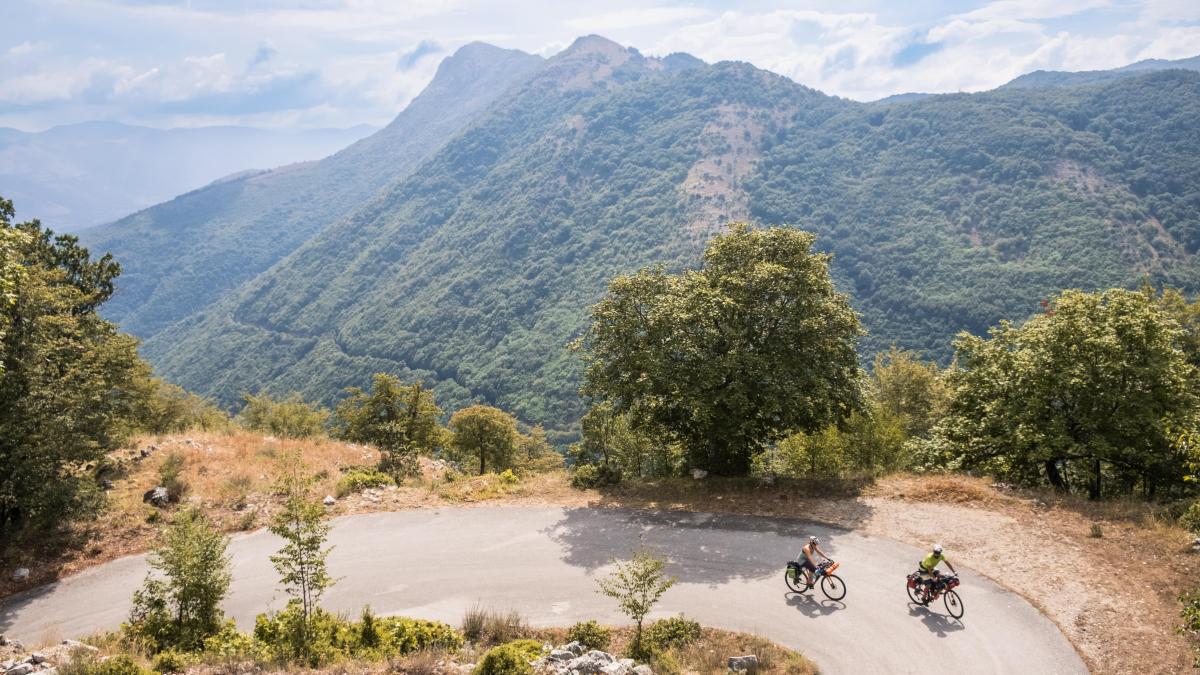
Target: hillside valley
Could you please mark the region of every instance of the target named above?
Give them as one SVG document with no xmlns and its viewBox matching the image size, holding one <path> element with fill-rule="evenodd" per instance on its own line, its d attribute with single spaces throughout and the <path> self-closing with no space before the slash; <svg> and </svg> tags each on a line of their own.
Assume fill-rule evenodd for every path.
<svg viewBox="0 0 1200 675">
<path fill-rule="evenodd" d="M 1001 319 L 1020 319 L 1038 311 L 1040 300 L 1062 289 L 1137 285 L 1143 278 L 1196 291 L 1200 238 L 1200 73 L 1178 69 L 1145 71 L 1093 85 L 1024 87 L 867 104 L 833 98 L 744 63 L 707 64 L 683 54 L 657 59 L 593 35 L 548 60 L 513 55 L 526 69 L 502 85 L 492 72 L 472 111 L 440 124 L 418 148 L 398 152 L 382 139 L 426 127 L 439 80 L 387 129 L 314 167 L 224 184 L 183 197 L 88 234 L 91 248 L 113 252 L 127 269 L 108 315 L 145 340 L 144 352 L 167 378 L 227 404 L 258 388 L 329 402 L 378 371 L 429 381 L 447 407 L 481 399 L 514 411 L 522 420 L 566 432 L 582 412 L 579 358 L 565 350 L 613 275 L 657 263 L 675 269 L 694 265 L 706 240 L 733 219 L 811 229 L 869 331 L 860 348 L 864 358 L 893 344 L 945 361 L 957 331 L 981 333 Z"/>
</svg>

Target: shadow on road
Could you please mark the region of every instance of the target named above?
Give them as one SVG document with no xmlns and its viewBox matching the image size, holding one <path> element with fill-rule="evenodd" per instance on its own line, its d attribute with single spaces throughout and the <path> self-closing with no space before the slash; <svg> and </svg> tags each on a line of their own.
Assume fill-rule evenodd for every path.
<svg viewBox="0 0 1200 675">
<path fill-rule="evenodd" d="M 794 607 L 806 616 L 812 618 L 816 618 L 829 615 L 846 608 L 845 603 L 824 598 L 819 600 L 811 595 L 791 592 L 786 594 L 788 605 Z"/>
<path fill-rule="evenodd" d="M 568 510 L 560 521 L 545 530 L 548 536 L 563 547 L 562 559 L 568 564 L 593 571 L 618 559 L 627 559 L 642 545 L 669 559 L 668 571 L 684 583 L 721 584 L 737 578 L 749 579 L 781 574 L 788 561 L 794 559 L 807 536 L 814 533 L 822 538 L 822 549 L 837 558 L 837 541 L 843 530 L 796 520 L 724 514 L 582 508 Z M 752 546 L 747 545 L 746 532 L 757 534 Z"/>
<path fill-rule="evenodd" d="M 932 611 L 927 607 L 909 602 L 909 616 L 919 617 L 925 626 L 939 637 L 945 637 L 950 633 L 964 630 L 965 626 L 962 622 L 946 615 Z"/>
<path fill-rule="evenodd" d="M 37 599 L 53 592 L 56 588 L 56 584 L 47 584 L 0 599 L 0 634 L 7 632 L 15 623 L 19 611 Z"/>
</svg>

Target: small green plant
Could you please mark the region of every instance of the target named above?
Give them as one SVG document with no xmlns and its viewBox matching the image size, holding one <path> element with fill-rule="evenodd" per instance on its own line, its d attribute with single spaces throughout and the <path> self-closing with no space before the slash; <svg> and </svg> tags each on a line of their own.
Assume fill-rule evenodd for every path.
<svg viewBox="0 0 1200 675">
<path fill-rule="evenodd" d="M 648 649 L 655 651 L 660 651 L 675 647 L 684 647 L 699 639 L 702 633 L 702 626 L 697 622 L 681 616 L 662 619 L 654 622 L 646 628 L 644 640 Z"/>
<path fill-rule="evenodd" d="M 532 675 L 534 671 L 531 664 L 541 656 L 542 650 L 541 644 L 535 640 L 521 639 L 494 647 L 487 652 L 473 671 L 473 675 Z"/>
<path fill-rule="evenodd" d="M 248 531 L 254 529 L 257 522 L 257 514 L 253 511 L 245 511 L 238 520 L 236 526 L 239 531 Z"/>
<path fill-rule="evenodd" d="M 371 488 L 376 489 L 396 485 L 395 480 L 388 474 L 372 469 L 355 469 L 345 474 L 338 482 L 335 489 L 336 495 L 339 498 Z"/>
<path fill-rule="evenodd" d="M 517 611 L 511 611 L 504 613 L 491 611 L 478 606 L 473 606 L 467 610 L 461 624 L 463 636 L 468 640 L 477 644 L 498 644 L 512 641 L 525 636 L 527 631 L 523 617 Z"/>
<path fill-rule="evenodd" d="M 169 500 L 173 502 L 179 502 L 186 493 L 189 487 L 186 481 L 181 476 L 186 463 L 184 456 L 178 452 L 172 451 L 165 458 L 159 468 L 159 485 L 167 489 Z"/>
<path fill-rule="evenodd" d="M 636 659 L 646 659 L 651 652 L 644 643 L 643 624 L 645 618 L 665 591 L 675 584 L 675 579 L 664 574 L 666 559 L 654 555 L 644 548 L 638 550 L 628 562 L 618 562 L 614 571 L 608 576 L 597 580 L 600 593 L 617 600 L 621 611 L 636 623 L 635 636 L 629 647 L 629 656 Z"/>
<path fill-rule="evenodd" d="M 221 490 L 225 498 L 226 503 L 232 508 L 236 509 L 240 509 L 245 507 L 253 490 L 253 477 L 245 473 L 240 473 L 231 477 L 222 485 Z"/>
<path fill-rule="evenodd" d="M 1103 532 L 1102 527 L 1100 523 L 1092 523 L 1089 535 L 1092 538 L 1103 538 Z"/>
<path fill-rule="evenodd" d="M 500 473 L 498 477 L 501 484 L 508 485 L 514 485 L 519 483 L 519 477 L 510 469 L 506 469 Z"/>
<path fill-rule="evenodd" d="M 588 648 L 603 651 L 607 649 L 611 639 L 611 631 L 594 620 L 573 624 L 567 632 L 567 641 L 575 641 Z"/>
<path fill-rule="evenodd" d="M 193 663 L 193 659 L 188 655 L 172 649 L 169 649 L 156 655 L 152 661 L 152 668 L 155 672 L 165 674 L 185 672 L 189 666 Z"/>
<path fill-rule="evenodd" d="M 1180 595 L 1179 599 L 1183 605 L 1180 615 L 1184 622 L 1178 628 L 1179 633 L 1186 636 L 1190 636 L 1194 639 L 1200 636 L 1200 588 Z M 1200 669 L 1200 644 L 1193 642 L 1196 656 L 1194 666 Z"/>
<path fill-rule="evenodd" d="M 154 672 L 141 666 L 128 655 L 121 654 L 102 660 L 92 653 L 82 650 L 77 650 L 69 661 L 59 665 L 56 672 L 60 675 L 154 675 Z"/>
</svg>

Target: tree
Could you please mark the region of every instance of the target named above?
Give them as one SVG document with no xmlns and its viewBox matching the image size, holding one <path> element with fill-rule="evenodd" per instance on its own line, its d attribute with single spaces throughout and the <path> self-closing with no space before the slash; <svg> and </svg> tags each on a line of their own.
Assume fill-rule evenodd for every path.
<svg viewBox="0 0 1200 675">
<path fill-rule="evenodd" d="M 595 464 L 625 476 L 638 477 L 665 476 L 678 474 L 682 468 L 681 457 L 670 448 L 656 442 L 646 431 L 634 427 L 629 413 L 617 413 L 610 402 L 602 401 L 592 406 L 581 420 L 581 440 L 570 448 L 570 454 L 576 465 Z"/>
<path fill-rule="evenodd" d="M 332 549 L 325 546 L 330 527 L 323 519 L 324 505 L 309 496 L 313 478 L 304 474 L 305 468 L 297 455 L 288 459 L 279 477 L 277 492 L 283 496 L 283 506 L 272 519 L 269 530 L 284 540 L 284 546 L 270 558 L 280 576 L 285 592 L 292 597 L 291 604 L 298 608 L 296 625 L 292 626 L 292 644 L 296 654 L 310 660 L 309 647 L 313 642 L 311 633 L 320 598 L 335 581 L 327 572 L 326 559 Z"/>
<path fill-rule="evenodd" d="M 666 559 L 654 555 L 643 547 L 635 552 L 630 561 L 616 563 L 616 568 L 609 576 L 597 580 L 600 593 L 617 600 L 621 611 L 637 624 L 630 652 L 636 659 L 647 656 L 642 640 L 644 619 L 661 597 L 676 581 L 674 577 L 669 577 L 664 574 Z"/>
<path fill-rule="evenodd" d="M 132 637 L 138 638 L 155 652 L 175 648 L 194 652 L 202 648 L 204 639 L 217 633 L 221 627 L 223 615 L 220 605 L 228 590 L 231 579 L 230 559 L 226 552 L 228 540 L 199 509 L 190 508 L 178 513 L 170 526 L 165 529 L 160 545 L 152 552 L 149 561 L 152 568 L 163 575 L 162 579 L 147 576 L 142 589 L 135 594 L 128 629 Z"/>
<path fill-rule="evenodd" d="M 136 340 L 121 333 L 95 311 L 111 296 L 120 267 L 108 255 L 94 260 L 72 235 L 56 236 L 36 221 L 13 225 L 13 207 L 10 201 L 0 199 L 0 265 L 0 360 L 0 540 L 9 540 L 20 531 L 55 526 L 67 516 L 94 507 L 98 496 L 94 483 L 82 468 L 120 446 L 136 424 L 139 393 L 135 382 L 150 373 L 136 352 Z"/>
<path fill-rule="evenodd" d="M 961 453 L 963 465 L 983 467 L 1014 479 L 1030 482 L 1044 479 L 1058 489 L 1068 490 L 1085 481 L 1090 499 L 1103 495 L 1105 476 L 1112 477 L 1112 488 L 1127 493 L 1139 486 L 1150 496 L 1163 486 L 1178 485 L 1185 472 L 1186 449 L 1179 446 L 1177 428 L 1193 428 L 1198 405 L 1194 385 L 1197 372 L 1179 347 L 1181 327 L 1161 311 L 1151 293 L 1114 289 L 1096 294 L 1068 290 L 1047 306 L 1047 310 L 1019 326 L 1004 321 L 985 338 L 962 334 L 956 341 L 958 368 L 948 376 L 954 394 L 947 418 L 937 431 Z"/>
<path fill-rule="evenodd" d="M 944 414 L 949 402 L 950 392 L 936 364 L 920 360 L 915 353 L 894 348 L 876 355 L 871 373 L 870 392 L 874 404 L 880 411 L 900 421 L 908 437 L 920 438 L 926 437 L 933 426 Z"/>
<path fill-rule="evenodd" d="M 207 431 L 227 430 L 233 426 L 229 415 L 209 400 L 186 391 L 182 388 L 155 377 L 146 377 L 137 382 L 140 393 L 141 404 L 137 414 L 137 427 L 146 432 L 154 434 L 180 433 L 192 429 Z"/>
<path fill-rule="evenodd" d="M 454 454 L 463 461 L 478 461 L 480 474 L 485 473 L 489 464 L 495 472 L 511 465 L 518 437 L 515 418 L 500 409 L 483 405 L 475 405 L 455 412 L 449 420 L 449 427 L 453 434 L 452 447 Z"/>
<path fill-rule="evenodd" d="M 616 413 L 631 413 L 635 427 L 682 443 L 693 466 L 724 475 L 747 474 L 753 453 L 789 432 L 817 430 L 845 418 L 861 404 L 861 380 L 856 347 L 862 329 L 845 296 L 835 290 L 829 275 L 829 255 L 812 252 L 815 235 L 790 228 L 752 229 L 743 223 L 710 241 L 701 269 L 670 275 L 660 267 L 617 278 L 610 283 L 607 296 L 591 310 L 592 324 L 576 346 L 583 350 L 587 367 L 584 394 L 611 402 Z"/>
<path fill-rule="evenodd" d="M 410 475 L 418 471 L 417 456 L 421 454 L 432 454 L 442 443 L 444 431 L 437 421 L 442 412 L 436 404 L 433 392 L 418 382 L 406 386 L 395 376 L 380 373 L 374 376 L 372 390 L 368 393 L 357 387 L 348 389 L 349 397 L 339 404 L 335 414 L 339 427 L 339 434 L 347 440 L 373 445 L 379 449 L 382 455 L 380 469 L 397 477 Z"/>
</svg>

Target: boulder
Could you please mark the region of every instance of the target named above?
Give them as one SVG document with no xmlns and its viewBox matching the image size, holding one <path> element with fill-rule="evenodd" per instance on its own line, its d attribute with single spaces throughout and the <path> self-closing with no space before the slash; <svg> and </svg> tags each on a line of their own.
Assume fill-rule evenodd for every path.
<svg viewBox="0 0 1200 675">
<path fill-rule="evenodd" d="M 646 664 L 639 664 L 632 669 L 633 675 L 654 675 L 654 674 L 650 666 Z"/>
<path fill-rule="evenodd" d="M 0 634 L 0 646 L 6 646 L 9 644 L 8 640 L 6 636 L 2 634 Z"/>
<path fill-rule="evenodd" d="M 614 657 L 607 653 L 596 650 L 592 650 L 585 654 L 574 659 L 567 664 L 567 670 L 576 672 L 582 675 L 598 675 L 605 672 L 604 667 L 615 662 Z"/>
<path fill-rule="evenodd" d="M 16 665 L 16 662 L 10 659 L 8 660 L 0 661 L 0 672 L 4 672 Z"/>
<path fill-rule="evenodd" d="M 750 674 L 756 673 L 758 669 L 758 660 L 756 655 L 747 655 L 743 656 L 737 656 L 729 657 L 727 662 L 729 669 L 735 672 L 744 672 Z"/>
<path fill-rule="evenodd" d="M 5 671 L 4 675 L 28 675 L 35 671 L 35 666 L 30 663 L 21 663 Z"/>
<path fill-rule="evenodd" d="M 708 471 L 698 468 L 694 468 L 691 472 L 692 476 L 695 480 L 699 480 L 704 479 L 708 475 Z"/>
<path fill-rule="evenodd" d="M 148 491 L 143 494 L 143 502 L 156 507 L 166 507 L 170 502 L 170 495 L 168 489 L 162 486 L 157 486 Z"/>
<path fill-rule="evenodd" d="M 332 506 L 336 503 L 336 499 L 330 495 L 326 495 L 323 500 L 323 504 L 328 507 Z"/>
<path fill-rule="evenodd" d="M 33 652 L 28 658 L 29 662 L 36 664 L 41 664 L 47 662 L 47 658 L 44 653 L 38 652 Z"/>
<path fill-rule="evenodd" d="M 24 567 L 15 569 L 11 576 L 12 581 L 20 583 L 27 581 L 30 576 L 30 570 Z"/>
<path fill-rule="evenodd" d="M 114 485 L 112 481 L 108 479 L 102 479 L 100 482 L 100 486 L 102 490 L 108 491 L 113 489 Z"/>
<path fill-rule="evenodd" d="M 547 658 L 551 661 L 565 662 L 573 660 L 577 655 L 569 650 L 563 649 L 555 649 L 550 652 Z"/>
<path fill-rule="evenodd" d="M 584 646 L 577 641 L 573 641 L 561 647 L 562 649 L 570 652 L 577 656 L 582 655 L 585 651 Z"/>
<path fill-rule="evenodd" d="M 619 661 L 616 662 L 611 663 L 603 667 L 600 671 L 605 675 L 629 675 L 631 667 Z"/>
</svg>

